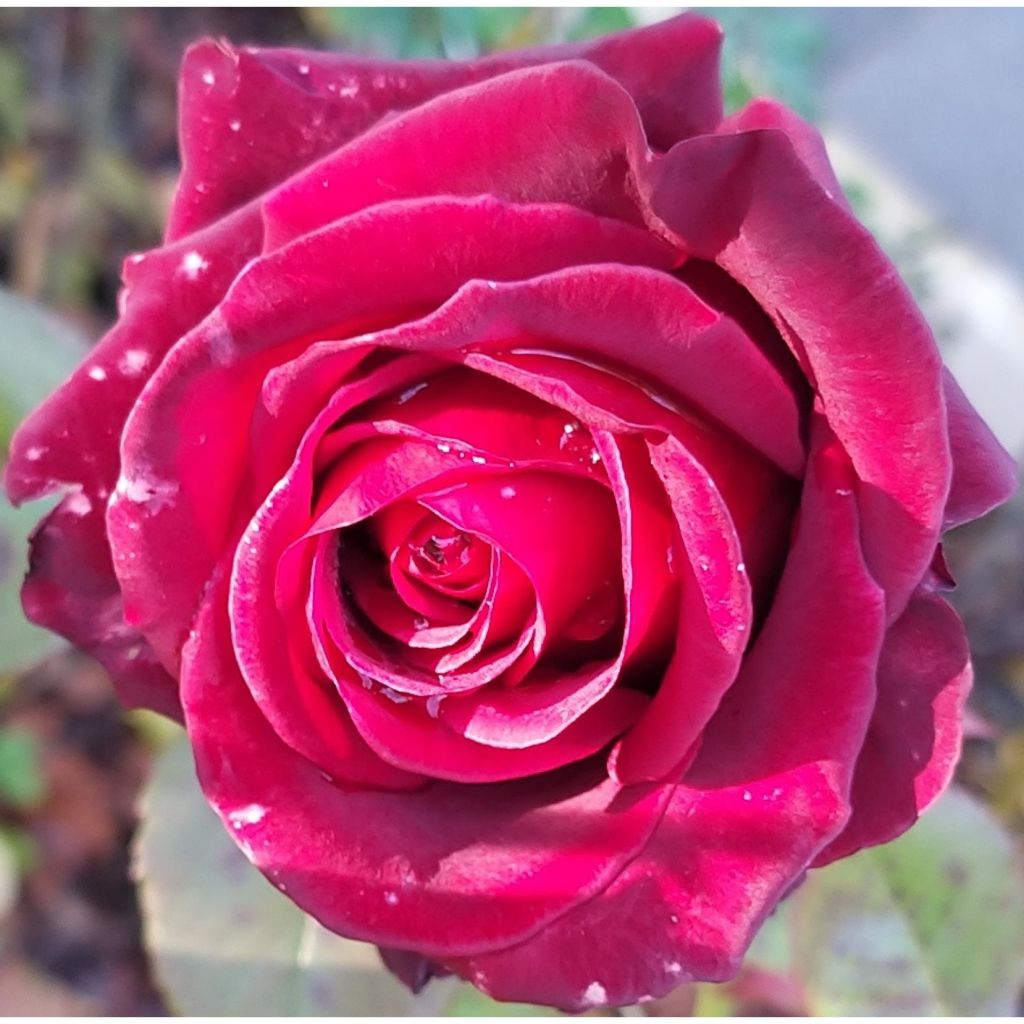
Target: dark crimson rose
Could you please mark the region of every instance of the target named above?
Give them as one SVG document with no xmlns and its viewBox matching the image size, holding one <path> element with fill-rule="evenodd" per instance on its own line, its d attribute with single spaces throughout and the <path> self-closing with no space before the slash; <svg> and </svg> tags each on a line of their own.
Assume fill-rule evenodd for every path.
<svg viewBox="0 0 1024 1024">
<path fill-rule="evenodd" d="M 391 63 L 339 55 L 197 43 L 181 71 L 183 171 L 163 248 L 127 259 L 121 319 L 70 380 L 20 428 L 6 475 L 15 502 L 63 488 L 67 496 L 35 533 L 24 600 L 28 614 L 94 654 L 110 671 L 125 702 L 184 717 L 206 795 L 251 860 L 300 906 L 336 932 L 375 943 L 411 985 L 450 970 L 498 997 L 579 1009 L 661 995 L 686 979 L 728 979 L 760 923 L 807 869 L 902 833 L 950 780 L 970 671 L 963 627 L 942 597 L 941 533 L 1002 502 L 1014 487 L 1013 465 L 943 369 L 930 331 L 893 267 L 849 210 L 815 132 L 782 106 L 761 100 L 722 120 L 716 24 L 687 16 L 591 43 L 455 63 Z"/>
</svg>

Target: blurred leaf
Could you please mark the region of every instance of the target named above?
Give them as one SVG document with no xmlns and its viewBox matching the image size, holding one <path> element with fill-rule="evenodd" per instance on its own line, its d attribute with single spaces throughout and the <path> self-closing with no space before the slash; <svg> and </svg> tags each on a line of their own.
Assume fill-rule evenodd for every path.
<svg viewBox="0 0 1024 1024">
<path fill-rule="evenodd" d="M 54 498 L 29 503 L 18 509 L 13 509 L 0 494 L 0 673 L 19 669 L 31 665 L 56 646 L 57 638 L 49 632 L 31 623 L 25 618 L 20 599 L 20 588 L 27 566 L 28 537 L 37 523 L 54 505 Z"/>
<path fill-rule="evenodd" d="M 66 324 L 33 303 L 4 289 L 0 289 L 0 421 L 0 440 L 5 451 L 14 428 L 21 419 L 67 378 L 86 352 L 87 346 L 83 338 Z"/>
<path fill-rule="evenodd" d="M 38 742 L 32 736 L 6 728 L 0 728 L 0 801 L 21 809 L 33 807 L 45 798 L 45 786 L 40 766 Z"/>
<path fill-rule="evenodd" d="M 567 40 L 577 41 L 620 31 L 634 27 L 636 22 L 630 7 L 588 7 L 578 9 L 577 16 L 573 21 L 566 35 Z"/>
<path fill-rule="evenodd" d="M 521 1003 L 502 1003 L 491 999 L 479 991 L 468 985 L 460 985 L 445 1011 L 446 1016 L 500 1017 L 505 1016 L 528 1017 L 556 1017 L 565 1015 L 551 1008 Z"/>
<path fill-rule="evenodd" d="M 184 734 L 160 753 L 142 808 L 142 823 L 135 851 L 135 870 L 140 882 L 145 935 L 158 978 L 176 1008 L 185 1015 L 296 1016 L 408 1014 L 413 998 L 380 964 L 374 946 L 342 939 L 326 931 L 269 884 L 247 861 L 204 800 L 196 782 L 190 748 Z"/>
<path fill-rule="evenodd" d="M 21 420 L 68 376 L 87 350 L 84 340 L 71 328 L 32 303 L 7 291 L 0 289 L 0 426 L 0 447 L 5 453 L 14 429 Z M 15 510 L 0 496 L 0 672 L 29 664 L 43 655 L 56 642 L 51 634 L 27 622 L 22 612 L 19 595 L 22 578 L 27 567 L 27 544 L 29 533 L 54 504 L 53 498 L 31 503 Z"/>
<path fill-rule="evenodd" d="M 1012 1015 L 1024 976 L 1024 884 L 1011 842 L 985 808 L 960 789 L 952 789 L 905 835 L 889 844 L 863 852 L 812 874 L 789 903 L 798 968 L 811 1010 L 816 1015 Z"/>
<path fill-rule="evenodd" d="M 813 117 L 816 111 L 816 64 L 822 41 L 821 32 L 814 19 L 802 11 L 761 8 L 714 8 L 701 10 L 720 22 L 725 32 L 723 51 L 723 86 L 727 111 L 732 112 L 756 96 L 771 96 L 781 100 L 806 117 Z"/>
</svg>

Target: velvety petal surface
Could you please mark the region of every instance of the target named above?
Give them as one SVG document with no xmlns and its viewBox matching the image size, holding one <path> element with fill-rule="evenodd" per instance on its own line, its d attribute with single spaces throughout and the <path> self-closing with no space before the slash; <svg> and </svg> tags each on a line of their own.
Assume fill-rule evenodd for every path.
<svg viewBox="0 0 1024 1024">
<path fill-rule="evenodd" d="M 679 787 L 653 839 L 602 894 L 568 912 L 529 941 L 491 954 L 441 958 L 443 964 L 499 999 L 537 1002 L 577 1012 L 598 1005 L 627 1005 L 664 994 L 685 980 L 723 980 L 733 975 L 757 927 L 822 848 L 846 823 L 853 765 L 874 706 L 877 659 L 884 628 L 884 600 L 859 551 L 857 506 L 846 492 L 852 473 L 843 452 L 820 430 L 803 500 L 800 524 L 775 605 L 738 679 L 706 732 L 698 758 Z"/>
<path fill-rule="evenodd" d="M 183 656 L 182 689 L 187 723 L 203 791 L 254 863 L 301 907 L 337 933 L 394 947 L 410 946 L 435 957 L 498 948 L 522 940 L 607 885 L 646 843 L 670 795 L 671 786 L 622 788 L 605 778 L 601 765 L 578 766 L 520 781 L 480 787 L 437 782 L 424 791 L 406 794 L 342 789 L 326 779 L 318 768 L 281 742 L 254 704 L 233 660 L 224 579 L 214 581 Z"/>
<path fill-rule="evenodd" d="M 960 753 L 964 704 L 973 679 L 967 639 L 959 616 L 942 598 L 922 588 L 916 593 L 901 618 L 888 630 L 880 656 L 878 675 L 878 698 L 863 748 L 858 757 L 851 796 L 853 814 L 844 832 L 816 859 L 817 866 L 892 839 L 908 829 L 949 784 Z"/>
</svg>

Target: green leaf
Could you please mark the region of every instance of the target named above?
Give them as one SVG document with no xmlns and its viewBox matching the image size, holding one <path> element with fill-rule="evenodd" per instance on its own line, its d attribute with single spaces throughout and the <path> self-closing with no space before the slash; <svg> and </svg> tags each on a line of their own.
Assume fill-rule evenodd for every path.
<svg viewBox="0 0 1024 1024">
<path fill-rule="evenodd" d="M 10 437 L 18 423 L 68 376 L 87 351 L 84 339 L 57 318 L 28 301 L 0 288 L 0 322 L 3 326 L 0 338 L 0 451 L 6 452 Z M 55 642 L 51 634 L 27 622 L 22 612 L 19 593 L 27 562 L 28 535 L 36 524 L 54 505 L 53 498 L 34 502 L 15 511 L 0 494 L 0 673 L 27 665 L 41 657 Z"/>
<path fill-rule="evenodd" d="M 500 1017 L 504 1016 L 527 1017 L 550 1017 L 565 1016 L 558 1011 L 550 1008 L 530 1004 L 514 1003 L 503 1003 L 495 1001 L 468 985 L 460 985 L 445 1012 L 445 1016 Z"/>
<path fill-rule="evenodd" d="M 190 749 L 184 734 L 161 752 L 142 805 L 142 823 L 135 850 L 135 874 L 140 880 L 146 942 L 153 957 L 157 977 L 176 1009 L 185 1015 L 290 1016 L 406 1015 L 414 1003 L 405 988 L 381 967 L 374 947 L 341 938 L 326 931 L 267 882 L 247 861 L 204 800 L 196 782 Z M 448 993 L 443 984 L 435 992 Z"/>
<path fill-rule="evenodd" d="M 44 800 L 46 791 L 39 760 L 39 743 L 34 737 L 8 728 L 0 728 L 0 800 L 19 809 L 29 809 Z"/>
<path fill-rule="evenodd" d="M 25 619 L 20 600 L 20 588 L 27 566 L 28 537 L 38 521 L 51 510 L 55 503 L 55 499 L 45 499 L 14 509 L 0 495 L 0 672 L 12 671 L 32 664 L 54 647 L 57 641 L 53 634 L 32 624 Z"/>
<path fill-rule="evenodd" d="M 14 428 L 20 420 L 66 379 L 88 350 L 83 338 L 67 324 L 33 303 L 0 287 L 0 323 L 3 329 L 0 344 L 0 441 L 5 451 Z"/>
<path fill-rule="evenodd" d="M 960 789 L 952 789 L 904 837 L 814 872 L 790 901 L 796 965 L 814 1015 L 1012 1015 L 1024 978 L 1024 880 L 1010 840 L 985 808 Z"/>
</svg>

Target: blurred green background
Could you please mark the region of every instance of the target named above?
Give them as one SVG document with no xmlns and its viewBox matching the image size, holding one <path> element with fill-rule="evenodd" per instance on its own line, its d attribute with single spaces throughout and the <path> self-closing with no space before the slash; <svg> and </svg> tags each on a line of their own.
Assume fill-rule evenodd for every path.
<svg viewBox="0 0 1024 1024">
<path fill-rule="evenodd" d="M 217 955 L 251 973 L 257 963 L 254 945 L 218 949 L 202 914 L 230 915 L 239 909 L 217 901 L 248 868 L 210 836 L 207 812 L 183 779 L 177 730 L 146 714 L 121 714 L 101 669 L 23 622 L 17 600 L 26 536 L 40 509 L 16 513 L 0 503 L 0 1014 L 266 1013 L 242 979 L 232 983 Z M 347 49 L 386 56 L 464 58 L 495 50 L 583 38 L 624 28 L 658 15 L 624 8 L 499 8 L 0 10 L 0 432 L 3 452 L 16 422 L 57 383 L 115 316 L 120 267 L 125 254 L 157 245 L 177 172 L 175 76 L 183 47 L 202 34 L 240 42 Z M 760 937 L 745 972 L 732 986 L 692 986 L 642 1010 L 650 1014 L 1019 1012 L 1024 943 L 1019 861 L 1024 815 L 1024 515 L 1019 503 L 983 523 L 960 532 L 949 553 L 962 585 L 954 599 L 969 625 L 978 673 L 958 791 L 906 840 L 816 875 Z M 808 11 L 728 8 L 713 12 L 726 28 L 724 87 L 730 110 L 757 94 L 775 95 L 814 120 L 832 23 Z M 317 936 L 257 878 L 246 879 L 249 940 L 263 928 L 301 936 L 258 964 L 296 996 L 273 1012 L 374 1013 L 373 967 L 327 937 Z M 894 226 L 880 211 L 872 181 L 847 176 L 846 183 L 859 212 L 880 235 L 926 305 L 936 288 L 921 254 L 932 238 Z M 155 765 L 162 827 L 144 835 L 138 856 L 151 878 L 145 894 L 151 951 L 144 948 L 138 898 L 130 873 L 139 797 Z M 173 852 L 191 829 L 214 886 L 175 917 L 175 898 L 190 891 Z M 458 1015 L 501 1011 L 464 987 L 418 1009 Z M 331 1006 L 303 1000 L 324 974 L 333 978 Z M 203 955 L 181 957 L 183 942 Z"/>
</svg>

